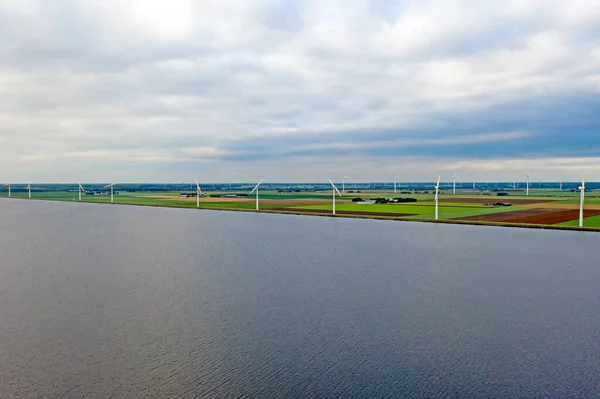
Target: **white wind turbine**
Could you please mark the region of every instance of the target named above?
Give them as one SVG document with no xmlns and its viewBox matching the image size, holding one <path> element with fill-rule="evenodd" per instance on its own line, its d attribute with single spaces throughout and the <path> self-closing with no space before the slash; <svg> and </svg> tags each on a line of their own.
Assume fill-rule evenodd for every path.
<svg viewBox="0 0 600 399">
<path fill-rule="evenodd" d="M 200 201 L 199 203 L 200 196 L 202 193 L 202 191 L 200 187 L 196 178 L 194 176 L 194 180 L 196 185 L 196 190 L 197 208 L 201 207 L 200 206 Z"/>
<path fill-rule="evenodd" d="M 583 227 L 583 211 L 585 192 L 585 182 L 583 177 L 582 179 L 582 183 L 581 187 L 579 187 L 581 193 L 580 200 L 580 208 L 579 223 L 579 227 Z"/>
<path fill-rule="evenodd" d="M 82 192 L 85 192 L 85 190 L 81 184 L 79 182 L 78 184 L 78 191 L 79 201 L 83 200 L 82 199 Z"/>
<path fill-rule="evenodd" d="M 255 192 L 256 192 L 256 210 L 259 210 L 259 186 L 263 183 L 264 179 L 263 177 L 253 189 L 250 193 L 251 194 Z"/>
<path fill-rule="evenodd" d="M 527 197 L 529 195 L 529 191 L 530 181 L 531 173 L 529 174 L 522 173 L 522 175 L 526 177 L 526 193 Z"/>
<path fill-rule="evenodd" d="M 344 176 L 342 180 L 343 191 L 342 189 L 343 194 L 346 194 L 345 189 L 345 180 L 348 179 L 348 176 Z"/>
<path fill-rule="evenodd" d="M 457 194 L 456 193 L 456 184 L 457 176 L 455 171 L 452 178 L 453 182 L 453 195 Z"/>
<path fill-rule="evenodd" d="M 439 217 L 438 204 L 438 197 L 440 180 L 441 176 L 438 176 L 437 182 L 435 186 L 435 218 L 437 221 Z"/>
<path fill-rule="evenodd" d="M 4 184 L 4 187 L 6 187 L 7 185 L 8 189 L 8 198 L 11 198 L 11 183 L 6 183 L 8 184 Z"/>
<path fill-rule="evenodd" d="M 397 192 L 397 181 L 399 176 L 397 176 L 399 175 L 395 176 L 394 181 L 394 194 L 398 193 Z"/>
<path fill-rule="evenodd" d="M 28 192 L 28 198 L 31 199 L 31 182 L 29 182 L 26 188 L 27 188 Z"/>
<path fill-rule="evenodd" d="M 333 209 L 333 215 L 337 214 L 336 213 L 336 192 L 341 198 L 342 196 L 342 195 L 334 184 L 329 177 L 328 179 L 332 187 L 333 197 L 333 203 L 332 201 L 333 206 L 332 211 Z"/>
<path fill-rule="evenodd" d="M 563 183 L 563 176 L 564 176 L 563 174 L 559 174 L 560 179 L 559 180 L 559 190 L 562 191 Z"/>
<path fill-rule="evenodd" d="M 111 183 L 113 184 L 109 184 L 104 187 L 105 188 L 106 188 L 110 187 L 111 191 L 111 203 L 115 202 L 114 201 L 114 191 L 113 193 L 114 185 L 117 183 Z"/>
</svg>

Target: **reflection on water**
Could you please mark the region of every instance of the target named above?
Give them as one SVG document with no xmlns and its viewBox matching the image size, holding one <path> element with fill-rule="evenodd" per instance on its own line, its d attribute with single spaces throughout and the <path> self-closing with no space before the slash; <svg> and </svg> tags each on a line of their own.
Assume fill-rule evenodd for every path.
<svg viewBox="0 0 600 399">
<path fill-rule="evenodd" d="M 17 200 L 0 200 L 0 397 L 121 397 L 175 397 L 278 398 L 301 397 L 380 398 L 415 397 L 599 397 L 600 343 L 598 235 L 590 233 L 393 222 Z"/>
</svg>

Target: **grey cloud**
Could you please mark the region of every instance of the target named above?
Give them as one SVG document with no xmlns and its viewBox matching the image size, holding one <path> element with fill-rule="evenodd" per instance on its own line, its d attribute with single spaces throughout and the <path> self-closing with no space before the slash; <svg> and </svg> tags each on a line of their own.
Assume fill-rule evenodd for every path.
<svg viewBox="0 0 600 399">
<path fill-rule="evenodd" d="M 509 1 L 499 6 L 458 1 L 446 20 L 438 18 L 446 3 L 430 1 L 420 3 L 377 1 L 351 3 L 333 1 L 322 7 L 315 1 L 254 1 L 245 9 L 207 2 L 192 11 L 194 23 L 189 32 L 168 37 L 159 32 L 149 32 L 128 21 L 129 14 L 119 12 L 114 1 L 105 2 L 63 1 L 30 2 L 38 7 L 0 13 L 0 33 L 5 39 L 0 46 L 0 164 L 6 172 L 16 159 L 38 159 L 38 170 L 50 167 L 66 170 L 71 161 L 84 171 L 87 159 L 76 154 L 88 154 L 88 165 L 128 164 L 124 157 L 133 158 L 127 173 L 142 173 L 166 164 L 173 178 L 185 162 L 202 163 L 203 167 L 236 173 L 241 161 L 267 166 L 285 156 L 322 162 L 322 155 L 327 150 L 340 160 L 375 159 L 412 156 L 435 157 L 435 151 L 424 144 L 461 142 L 461 137 L 494 132 L 531 131 L 536 136 L 514 140 L 502 152 L 488 144 L 490 158 L 531 155 L 562 156 L 561 147 L 570 147 L 571 155 L 586 148 L 593 139 L 589 132 L 599 125 L 594 113 L 580 111 L 597 105 L 589 87 L 600 84 L 600 55 L 593 52 L 600 45 L 593 16 L 562 9 L 570 5 L 530 2 L 523 10 L 523 3 Z M 454 157 L 476 158 L 477 151 L 486 151 L 485 143 L 466 143 Z M 422 36 L 410 34 L 416 14 L 426 25 Z M 214 154 L 188 150 L 214 148 Z M 403 146 L 398 144 L 421 141 L 424 145 Z M 560 139 L 568 131 L 572 141 Z M 588 131 L 579 125 L 585 119 Z M 184 3 L 174 0 L 173 8 Z M 369 173 L 378 173 L 374 165 Z"/>
</svg>

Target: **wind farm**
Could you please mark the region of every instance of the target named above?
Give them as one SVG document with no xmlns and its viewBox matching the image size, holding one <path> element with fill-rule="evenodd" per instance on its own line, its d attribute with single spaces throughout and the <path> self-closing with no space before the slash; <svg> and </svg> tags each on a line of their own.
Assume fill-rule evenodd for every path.
<svg viewBox="0 0 600 399">
<path fill-rule="evenodd" d="M 204 210 L 248 211 L 301 215 L 347 217 L 411 221 L 511 226 L 523 227 L 600 229 L 600 183 L 545 182 L 539 187 L 518 187 L 512 182 L 478 182 L 476 191 L 472 189 L 473 182 L 457 182 L 457 174 L 453 173 L 451 186 L 441 184 L 441 175 L 434 182 L 412 182 L 409 187 L 399 187 L 396 175 L 393 182 L 348 182 L 344 177 L 336 184 L 330 177 L 324 182 L 307 182 L 289 183 L 267 182 L 263 178 L 257 184 L 241 183 L 201 183 L 194 177 L 193 183 L 161 183 L 155 184 L 111 183 L 41 184 L 20 186 L 9 182 L 0 187 L 0 198 L 43 200 L 70 200 L 83 203 L 106 203 L 118 205 L 131 205 L 193 208 Z M 116 185 L 120 187 L 119 191 L 114 190 Z"/>
</svg>

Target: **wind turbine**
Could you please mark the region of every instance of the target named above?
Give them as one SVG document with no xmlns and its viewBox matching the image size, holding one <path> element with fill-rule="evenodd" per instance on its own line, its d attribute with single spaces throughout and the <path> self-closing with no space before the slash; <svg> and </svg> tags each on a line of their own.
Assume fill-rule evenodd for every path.
<svg viewBox="0 0 600 399">
<path fill-rule="evenodd" d="M 334 184 L 329 177 L 328 179 L 332 187 L 333 195 L 333 206 L 332 211 L 333 209 L 333 215 L 337 214 L 336 213 L 336 192 L 341 198 L 342 196 L 342 195 Z"/>
<path fill-rule="evenodd" d="M 107 188 L 110 187 L 111 191 L 111 203 L 115 202 L 114 201 L 114 195 L 113 191 L 114 185 L 117 183 L 113 183 L 108 185 L 107 185 L 103 188 Z"/>
<path fill-rule="evenodd" d="M 580 202 L 580 208 L 579 223 L 579 227 L 583 227 L 583 211 L 585 192 L 585 182 L 583 177 L 582 179 L 582 183 L 581 187 L 579 187 L 581 193 Z"/>
<path fill-rule="evenodd" d="M 344 176 L 342 180 L 343 190 L 342 189 L 343 194 L 347 193 L 345 191 L 345 181 L 348 177 L 349 176 Z"/>
<path fill-rule="evenodd" d="M 26 188 L 28 189 L 28 198 L 31 199 L 31 182 L 29 182 Z"/>
<path fill-rule="evenodd" d="M 8 183 L 3 185 L 6 186 L 4 187 L 8 186 L 8 198 L 11 198 L 11 183 Z"/>
<path fill-rule="evenodd" d="M 398 193 L 397 192 L 397 181 L 399 176 L 397 176 L 399 175 L 395 176 L 394 181 L 394 194 Z"/>
<path fill-rule="evenodd" d="M 440 180 L 441 176 L 438 176 L 437 182 L 435 186 L 435 218 L 437 221 L 439 216 L 438 205 L 438 197 Z"/>
<path fill-rule="evenodd" d="M 196 178 L 194 176 L 194 180 L 197 188 L 196 190 L 197 208 L 201 207 L 200 206 L 199 200 L 200 196 L 202 193 L 201 189 Z"/>
<path fill-rule="evenodd" d="M 83 200 L 82 199 L 82 192 L 86 191 L 85 190 L 81 184 L 79 183 L 78 182 L 78 187 L 79 201 Z"/>
<path fill-rule="evenodd" d="M 526 177 L 526 193 L 527 197 L 529 195 L 529 191 L 530 179 L 531 173 L 529 174 L 522 173 L 522 175 Z"/>
<path fill-rule="evenodd" d="M 559 190 L 562 191 L 563 181 L 563 174 L 559 174 L 560 177 L 559 182 Z"/>
<path fill-rule="evenodd" d="M 456 173 L 455 171 L 452 178 L 453 182 L 453 195 L 457 194 L 456 193 L 456 180 L 457 178 Z"/>
<path fill-rule="evenodd" d="M 250 193 L 251 194 L 255 192 L 256 192 L 256 210 L 259 210 L 259 186 L 263 183 L 264 179 L 264 177 L 253 189 Z"/>
</svg>

